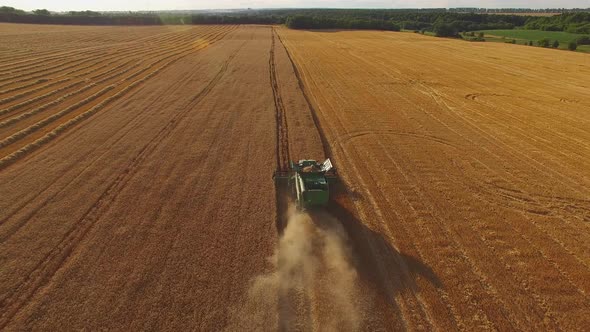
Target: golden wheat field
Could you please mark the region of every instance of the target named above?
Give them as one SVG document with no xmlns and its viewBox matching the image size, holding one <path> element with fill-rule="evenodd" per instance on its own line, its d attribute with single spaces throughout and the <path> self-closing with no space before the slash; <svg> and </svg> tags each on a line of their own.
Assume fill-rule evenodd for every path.
<svg viewBox="0 0 590 332">
<path fill-rule="evenodd" d="M 184 330 L 381 331 L 416 330 L 584 330 L 590 323 L 590 57 L 586 54 L 497 43 L 471 43 L 407 33 L 367 31 L 298 31 L 276 26 L 230 25 L 135 27 L 91 27 L 0 24 L 0 330 Z M 340 180 L 331 190 L 332 202 L 322 210 L 298 212 L 276 188 L 272 173 L 292 160 L 333 158 Z"/>
</svg>

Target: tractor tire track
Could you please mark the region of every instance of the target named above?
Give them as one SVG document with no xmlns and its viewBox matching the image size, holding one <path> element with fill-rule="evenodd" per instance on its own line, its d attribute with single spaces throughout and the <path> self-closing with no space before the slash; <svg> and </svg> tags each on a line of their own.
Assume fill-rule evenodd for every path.
<svg viewBox="0 0 590 332">
<path fill-rule="evenodd" d="M 277 148 L 277 169 L 284 172 L 289 170 L 290 155 L 289 150 L 289 140 L 287 116 L 280 92 L 276 74 L 275 47 L 275 34 L 274 27 L 271 27 L 271 41 L 269 61 L 269 70 L 271 86 L 273 94 L 276 113 Z"/>
<path fill-rule="evenodd" d="M 327 307 L 335 304 L 328 299 L 331 285 L 323 283 L 332 283 L 327 278 L 311 285 L 304 295 L 304 301 L 294 302 L 301 306 L 296 314 L 300 320 L 300 325 L 306 330 L 319 330 L 337 328 L 331 324 L 354 324 L 358 327 L 364 326 L 364 303 L 366 299 L 353 298 L 356 303 L 346 303 L 352 307 L 336 309 L 339 313 L 326 309 Z M 308 114 L 311 119 L 306 131 L 317 134 L 323 156 L 333 158 L 331 145 L 319 119 L 316 108 L 307 92 L 304 82 L 288 48 L 283 43 L 280 34 L 276 33 L 280 45 L 285 51 L 287 63 L 294 76 L 298 94 L 302 97 L 304 108 L 301 113 Z M 327 227 L 333 231 L 330 227 L 341 226 L 345 228 L 349 238 L 354 242 L 360 242 L 359 237 L 363 238 L 366 235 L 347 229 L 347 224 L 355 224 L 357 220 L 351 220 L 352 214 L 348 213 L 342 214 L 337 213 L 334 209 L 328 208 L 325 215 L 321 213 L 311 213 L 318 227 L 329 220 L 338 224 Z M 282 330 L 289 330 L 294 327 L 288 324 L 292 322 L 291 313 L 281 313 L 285 306 L 293 306 L 293 300 L 285 295 L 279 296 L 279 318 Z M 338 185 L 331 185 L 331 191 L 330 196 L 339 196 L 341 200 L 346 201 L 349 208 L 353 207 L 350 193 L 348 188 L 343 182 Z M 284 216 L 287 210 L 284 198 L 285 193 L 280 193 L 277 189 L 277 223 L 282 222 L 282 230 L 285 226 Z M 347 292 L 360 287 L 357 280 L 352 279 L 352 284 L 346 284 Z M 327 267 L 317 267 L 325 273 L 332 273 L 323 269 Z M 335 317 L 331 315 L 346 315 L 351 317 Z M 378 262 L 378 255 L 373 253 L 374 259 Z M 341 310 L 351 310 L 355 312 L 340 312 Z M 276 35 L 273 27 L 273 41 Z M 281 136 L 279 136 L 276 143 L 279 144 Z M 382 279 L 389 280 L 384 274 Z M 398 312 L 397 317 L 403 317 Z M 296 296 L 298 300 L 303 296 Z M 345 290 L 334 290 L 340 292 Z M 352 330 L 356 328 L 349 326 Z"/>
<path fill-rule="evenodd" d="M 369 237 L 364 231 L 360 234 L 350 234 L 351 239 L 357 243 L 358 248 L 367 248 L 371 252 L 367 255 L 372 258 L 375 263 L 379 278 L 382 282 L 386 290 L 387 295 L 393 303 L 397 303 L 398 307 L 392 308 L 400 322 L 397 322 L 406 329 L 414 327 L 407 321 L 408 316 L 418 320 L 422 326 L 428 326 L 433 329 L 436 325 L 428 318 L 427 309 L 422 300 L 415 292 L 413 287 L 407 287 L 414 296 L 408 297 L 402 301 L 395 298 L 395 290 L 397 287 L 391 283 L 395 281 L 410 285 L 411 278 L 409 270 L 406 264 L 401 257 L 397 257 L 402 274 L 402 278 L 396 275 L 390 275 L 389 272 L 382 268 L 380 262 L 387 260 L 381 250 L 373 245 L 369 239 Z M 319 137 L 326 156 L 338 163 L 338 159 L 333 153 L 333 146 L 329 143 L 327 134 L 318 115 L 318 112 L 308 93 L 302 76 L 292 57 L 291 53 L 282 40 L 279 33 L 279 39 L 285 48 L 292 67 L 298 82 L 301 91 L 305 99 L 311 114 L 314 125 Z M 342 192 L 338 194 L 346 201 L 345 205 L 352 209 L 349 214 L 343 214 L 336 211 L 331 211 L 332 213 L 337 214 L 343 224 L 348 225 L 353 224 L 358 221 L 347 220 L 357 215 L 367 218 L 358 208 L 357 204 L 353 201 L 354 194 L 346 183 L 345 179 L 341 179 L 342 182 L 339 188 Z M 416 309 L 419 312 L 421 317 L 427 317 L 426 321 L 415 314 Z M 410 314 L 409 308 L 405 305 L 409 305 L 414 313 Z"/>
<path fill-rule="evenodd" d="M 277 306 L 278 316 L 278 331 L 290 331 L 294 329 L 301 328 L 307 331 L 313 331 L 313 317 L 312 294 L 310 289 L 292 289 L 281 285 L 278 290 L 278 299 Z M 289 148 L 289 138 L 287 116 L 280 89 L 276 71 L 275 49 L 276 45 L 275 41 L 276 37 L 274 27 L 270 27 L 271 39 L 269 57 L 269 69 L 270 83 L 272 91 L 275 108 L 276 134 L 276 146 L 277 170 L 284 173 L 289 171 L 291 158 Z M 284 230 L 287 224 L 290 190 L 288 187 L 289 180 L 283 179 L 275 179 L 275 195 L 276 225 L 279 236 L 282 236 Z M 285 263 L 283 259 L 279 258 L 277 264 L 278 271 L 282 271 Z"/>
</svg>

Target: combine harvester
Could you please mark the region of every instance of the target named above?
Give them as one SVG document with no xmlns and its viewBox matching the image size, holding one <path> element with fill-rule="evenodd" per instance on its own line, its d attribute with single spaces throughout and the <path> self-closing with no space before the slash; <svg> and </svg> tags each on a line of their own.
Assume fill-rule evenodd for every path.
<svg viewBox="0 0 590 332">
<path fill-rule="evenodd" d="M 336 171 L 332 164 L 329 158 L 320 164 L 315 160 L 301 160 L 296 163 L 290 160 L 289 171 L 278 170 L 273 176 L 278 185 L 286 183 L 297 204 L 299 209 L 304 210 L 309 208 L 326 206 L 330 199 L 330 184 L 336 180 Z"/>
</svg>

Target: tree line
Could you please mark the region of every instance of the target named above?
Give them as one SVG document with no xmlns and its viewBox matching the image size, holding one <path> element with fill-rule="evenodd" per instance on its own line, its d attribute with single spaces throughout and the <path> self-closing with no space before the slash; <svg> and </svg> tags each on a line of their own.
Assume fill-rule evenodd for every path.
<svg viewBox="0 0 590 332">
<path fill-rule="evenodd" d="M 462 32 L 480 30 L 523 28 L 581 33 L 590 33 L 590 12 L 570 12 L 554 16 L 542 17 L 515 15 L 491 15 L 472 12 L 459 12 L 455 9 L 286 9 L 264 10 L 242 10 L 226 12 L 176 12 L 172 11 L 152 12 L 111 12 L 75 11 L 64 13 L 53 13 L 43 9 L 28 12 L 10 7 L 0 7 L 0 21 L 18 23 L 95 25 L 153 25 L 176 24 L 284 24 L 293 29 L 357 29 L 429 31 L 440 37 L 457 37 Z"/>
<path fill-rule="evenodd" d="M 590 9 L 588 8 L 488 8 L 466 7 L 459 7 L 455 8 L 450 8 L 449 11 L 455 12 L 470 13 L 493 14 L 499 13 L 506 14 L 526 14 L 535 13 L 539 14 L 548 13 L 561 13 L 588 12 Z"/>
<path fill-rule="evenodd" d="M 36 10 L 29 12 L 9 7 L 4 6 L 0 8 L 0 22 L 40 24 L 88 25 L 174 25 L 197 24 L 283 24 L 286 18 L 269 13 L 257 11 L 252 12 L 244 11 L 225 13 L 182 13 L 170 11 L 156 12 L 107 12 L 85 11 L 73 11 L 62 13 L 53 13 L 43 9 Z"/>
<path fill-rule="evenodd" d="M 525 29 L 552 31 L 563 31 L 571 33 L 586 34 L 590 34 L 590 12 L 578 12 L 576 13 L 566 13 L 564 14 L 546 17 L 537 17 L 534 19 L 527 20 L 524 26 Z"/>
<path fill-rule="evenodd" d="M 52 13 L 44 9 L 27 12 L 10 7 L 0 7 L 0 21 L 18 23 L 57 24 L 100 25 L 147 25 L 170 24 L 285 24 L 291 28 L 308 29 L 367 29 L 398 30 L 403 29 L 414 30 L 427 29 L 432 30 L 435 24 L 442 22 L 453 23 L 453 27 L 460 30 L 473 29 L 508 29 L 525 24 L 525 17 L 514 15 L 487 15 L 468 13 L 454 13 L 444 9 L 307 9 L 247 10 L 218 13 L 203 13 L 153 12 L 149 13 L 139 12 L 114 13 L 110 12 L 79 11 L 63 13 Z"/>
</svg>

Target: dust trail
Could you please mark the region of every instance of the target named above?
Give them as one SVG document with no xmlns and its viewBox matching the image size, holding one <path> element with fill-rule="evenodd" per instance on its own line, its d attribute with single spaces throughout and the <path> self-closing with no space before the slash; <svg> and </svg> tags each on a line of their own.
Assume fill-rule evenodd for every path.
<svg viewBox="0 0 590 332">
<path fill-rule="evenodd" d="M 322 325 L 322 330 L 347 331 L 355 331 L 360 329 L 366 304 L 362 302 L 364 299 L 358 288 L 358 273 L 351 263 L 352 257 L 351 248 L 348 244 L 348 237 L 340 221 L 325 212 L 317 212 L 312 214 L 322 244 L 323 274 L 326 281 L 321 286 L 326 293 L 322 300 L 330 309 Z"/>
<path fill-rule="evenodd" d="M 341 330 L 354 331 L 360 328 L 363 315 L 362 297 L 357 287 L 358 279 L 357 272 L 351 262 L 351 252 L 347 235 L 339 221 L 327 213 L 321 212 L 303 213 L 290 206 L 288 213 L 288 221 L 274 254 L 268 259 L 272 265 L 272 272 L 258 276 L 252 280 L 243 303 L 232 310 L 228 330 L 309 330 L 315 328 L 322 330 Z"/>
</svg>

